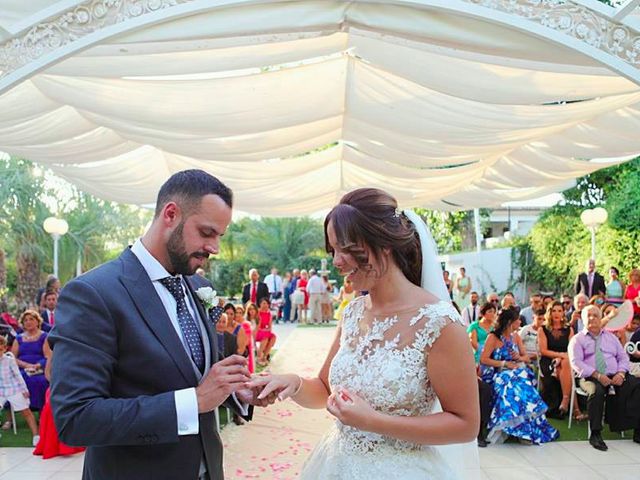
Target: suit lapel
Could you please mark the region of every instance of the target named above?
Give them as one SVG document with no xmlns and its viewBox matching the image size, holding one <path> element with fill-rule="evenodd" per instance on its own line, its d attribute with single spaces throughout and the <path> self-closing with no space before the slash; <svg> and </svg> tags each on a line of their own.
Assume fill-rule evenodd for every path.
<svg viewBox="0 0 640 480">
<path fill-rule="evenodd" d="M 186 381 L 191 385 L 197 385 L 198 381 L 191 362 L 179 337 L 172 325 L 169 317 L 149 277 L 135 255 L 128 248 L 121 257 L 125 265 L 125 273 L 121 280 L 135 304 L 140 315 L 174 362 Z"/>
<path fill-rule="evenodd" d="M 202 318 L 207 333 L 211 354 L 211 365 L 218 361 L 217 345 L 215 333 L 212 328 L 208 313 L 206 312 L 203 304 L 195 292 L 196 288 L 193 284 L 192 278 L 184 276 L 184 278 L 191 295 L 194 300 L 201 318 Z"/>
</svg>

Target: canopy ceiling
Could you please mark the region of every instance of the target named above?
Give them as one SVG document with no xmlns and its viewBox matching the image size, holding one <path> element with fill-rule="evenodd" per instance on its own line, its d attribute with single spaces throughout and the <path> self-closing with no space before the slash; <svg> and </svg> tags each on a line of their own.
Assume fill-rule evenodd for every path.
<svg viewBox="0 0 640 480">
<path fill-rule="evenodd" d="M 182 12 L 142 25 L 140 14 L 132 17 L 128 29 L 114 15 L 127 16 L 125 9 L 96 17 L 95 8 L 119 2 L 93 0 L 83 4 L 92 8 L 90 21 L 103 21 L 94 30 L 67 43 L 55 61 L 33 54 L 34 71 L 0 95 L 0 150 L 37 161 L 83 189 L 102 198 L 136 204 L 153 203 L 160 184 L 173 172 L 186 168 L 203 168 L 234 188 L 237 209 L 264 215 L 293 215 L 310 213 L 332 206 L 345 191 L 362 186 L 379 186 L 393 193 L 404 206 L 456 209 L 497 206 L 505 202 L 533 198 L 570 187 L 576 177 L 640 154 L 640 88 L 622 66 L 567 37 L 544 36 L 514 12 L 503 21 L 489 4 L 520 4 L 552 17 L 559 2 L 495 1 L 400 2 L 334 1 L 169 1 Z M 60 26 L 59 19 L 72 2 L 34 1 L 12 2 L 0 15 L 0 41 L 4 40 L 5 80 L 11 78 L 9 54 L 29 31 L 28 22 Z M 572 6 L 574 15 L 595 14 L 579 2 L 560 2 Z M 104 35 L 107 15 L 112 14 L 118 30 Z M 165 5 L 164 0 L 124 1 L 120 4 Z M 71 49 L 79 41 L 87 42 L 82 49 Z"/>
</svg>

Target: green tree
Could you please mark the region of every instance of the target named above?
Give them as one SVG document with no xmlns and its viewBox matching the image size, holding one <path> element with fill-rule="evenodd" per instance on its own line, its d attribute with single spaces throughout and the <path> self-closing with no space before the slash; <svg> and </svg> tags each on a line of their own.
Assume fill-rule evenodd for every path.
<svg viewBox="0 0 640 480">
<path fill-rule="evenodd" d="M 24 305 L 32 302 L 39 287 L 41 266 L 45 256 L 45 248 L 51 250 L 51 241 L 42 228 L 43 222 L 51 213 L 41 198 L 46 193 L 46 188 L 42 177 L 34 175 L 32 163 L 21 159 L 11 159 L 0 162 L 0 234 L 5 245 L 9 246 L 14 253 L 18 276 L 16 298 L 19 304 Z"/>
</svg>

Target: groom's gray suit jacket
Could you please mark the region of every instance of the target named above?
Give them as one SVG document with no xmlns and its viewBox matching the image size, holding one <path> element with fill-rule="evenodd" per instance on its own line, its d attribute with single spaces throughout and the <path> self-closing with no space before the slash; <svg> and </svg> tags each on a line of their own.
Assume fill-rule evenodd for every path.
<svg viewBox="0 0 640 480">
<path fill-rule="evenodd" d="M 185 350 L 148 275 L 135 255 L 127 248 L 120 257 L 81 276 L 67 284 L 61 293 L 56 314 L 56 326 L 48 338 L 54 350 L 51 389 L 51 400 L 56 426 L 62 441 L 71 445 L 87 446 L 83 476 L 84 480 L 197 479 L 203 457 L 211 480 L 222 480 L 222 443 L 216 431 L 213 411 L 199 416 L 199 434 L 179 436 L 174 391 L 199 385 L 199 376 Z M 197 307 L 206 327 L 212 365 L 218 358 L 215 334 L 202 305 L 196 300 Z M 186 278 L 193 298 L 194 289 L 202 285 L 200 276 Z M 235 409 L 235 403 L 228 400 L 228 406 Z"/>
</svg>

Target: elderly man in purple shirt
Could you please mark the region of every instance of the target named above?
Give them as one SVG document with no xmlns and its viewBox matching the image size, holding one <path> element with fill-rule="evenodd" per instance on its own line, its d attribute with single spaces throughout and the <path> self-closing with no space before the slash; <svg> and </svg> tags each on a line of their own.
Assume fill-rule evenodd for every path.
<svg viewBox="0 0 640 480">
<path fill-rule="evenodd" d="M 622 397 L 628 400 L 618 405 L 617 408 L 627 410 L 619 414 L 624 417 L 628 417 L 628 412 L 640 409 L 640 405 L 630 405 L 630 391 L 637 387 L 638 380 L 628 374 L 629 368 L 629 359 L 618 339 L 613 333 L 602 329 L 601 321 L 602 317 L 600 309 L 595 306 L 589 306 L 582 310 L 582 319 L 586 327 L 572 338 L 569 344 L 568 351 L 571 365 L 573 369 L 580 377 L 580 386 L 589 393 L 587 404 L 591 433 L 589 441 L 594 448 L 604 451 L 608 449 L 601 436 L 603 412 L 607 395 L 616 395 L 609 402 Z M 640 421 L 635 419 L 633 441 L 640 444 Z"/>
</svg>

